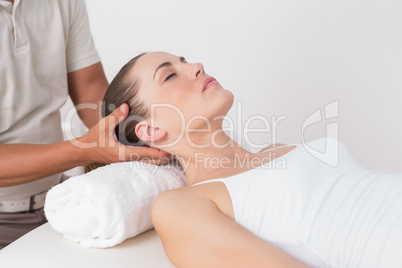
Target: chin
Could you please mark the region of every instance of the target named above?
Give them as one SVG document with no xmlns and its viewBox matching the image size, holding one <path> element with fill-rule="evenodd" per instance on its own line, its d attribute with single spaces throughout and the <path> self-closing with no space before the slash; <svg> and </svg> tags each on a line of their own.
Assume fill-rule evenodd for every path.
<svg viewBox="0 0 402 268">
<path fill-rule="evenodd" d="M 226 90 L 229 96 L 228 95 L 228 99 L 230 99 L 230 105 L 229 110 L 231 108 L 234 102 L 234 95 L 231 91 L 227 90 Z"/>
<path fill-rule="evenodd" d="M 219 95 L 220 96 L 216 96 L 215 101 L 208 106 L 209 109 L 212 114 L 211 114 L 210 118 L 213 120 L 215 117 L 220 116 L 224 116 L 228 113 L 232 106 L 234 102 L 234 97 L 233 93 L 227 90 L 223 90 Z"/>
<path fill-rule="evenodd" d="M 224 107 L 226 111 L 225 115 L 231 108 L 234 102 L 234 95 L 231 91 L 227 90 L 225 90 L 224 93 L 225 93 L 224 96 L 221 97 L 223 109 Z"/>
</svg>

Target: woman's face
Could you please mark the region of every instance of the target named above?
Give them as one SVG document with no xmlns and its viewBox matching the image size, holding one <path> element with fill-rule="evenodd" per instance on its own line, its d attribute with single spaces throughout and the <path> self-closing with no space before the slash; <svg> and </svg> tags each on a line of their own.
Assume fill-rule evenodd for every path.
<svg viewBox="0 0 402 268">
<path fill-rule="evenodd" d="M 230 109 L 233 103 L 234 98 L 232 93 L 224 88 L 204 71 L 203 65 L 199 63 L 189 63 L 182 57 L 177 56 L 164 52 L 155 52 L 146 54 L 139 58 L 132 71 L 139 83 L 138 96 L 150 113 L 149 121 L 152 126 L 161 127 L 171 134 L 180 132 L 182 127 L 194 129 L 206 128 L 206 120 L 212 125 L 217 122 L 216 117 L 220 115 L 220 120 Z"/>
</svg>

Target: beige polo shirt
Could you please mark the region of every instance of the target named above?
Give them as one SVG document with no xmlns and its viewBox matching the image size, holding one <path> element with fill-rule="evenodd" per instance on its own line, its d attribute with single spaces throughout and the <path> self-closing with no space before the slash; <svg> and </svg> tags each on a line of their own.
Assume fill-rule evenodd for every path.
<svg viewBox="0 0 402 268">
<path fill-rule="evenodd" d="M 88 19 L 84 0 L 15 0 L 13 5 L 8 1 L 0 0 L 0 143 L 22 143 L 45 144 L 63 141 L 59 109 L 66 102 L 68 94 L 67 81 L 67 73 L 81 69 L 94 64 L 100 61 L 90 32 Z M 0 188 L 0 199 L 13 199 L 25 197 L 47 190 L 59 181 L 60 176 L 56 175 L 23 185 Z"/>
</svg>

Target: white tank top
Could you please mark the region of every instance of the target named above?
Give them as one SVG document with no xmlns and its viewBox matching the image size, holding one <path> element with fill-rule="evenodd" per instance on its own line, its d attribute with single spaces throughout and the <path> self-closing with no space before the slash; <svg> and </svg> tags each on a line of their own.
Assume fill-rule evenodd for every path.
<svg viewBox="0 0 402 268">
<path fill-rule="evenodd" d="M 327 146 L 338 147 L 338 141 L 331 138 L 321 138 L 306 144 L 296 144 L 297 147 L 285 155 L 257 168 L 227 178 L 210 180 L 201 183 L 220 181 L 224 183 L 231 197 L 236 222 L 240 224 L 256 235 L 282 249 L 312 267 L 382 267 L 387 268 L 402 267 L 402 172 L 368 169 L 358 160 L 345 145 L 339 142 L 339 150 L 332 151 L 327 161 L 334 161 L 338 157 L 338 165 L 334 167 L 313 156 L 310 148 L 322 150 Z"/>
</svg>

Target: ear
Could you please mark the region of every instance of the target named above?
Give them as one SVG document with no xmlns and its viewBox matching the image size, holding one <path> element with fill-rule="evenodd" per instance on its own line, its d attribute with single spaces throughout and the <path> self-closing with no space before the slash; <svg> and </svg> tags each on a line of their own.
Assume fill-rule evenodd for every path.
<svg viewBox="0 0 402 268">
<path fill-rule="evenodd" d="M 137 136 L 140 139 L 147 142 L 152 141 L 157 141 L 162 139 L 162 138 L 166 136 L 167 132 L 163 129 L 158 127 L 154 127 L 150 126 L 145 120 L 138 123 L 135 128 L 135 132 Z"/>
</svg>

